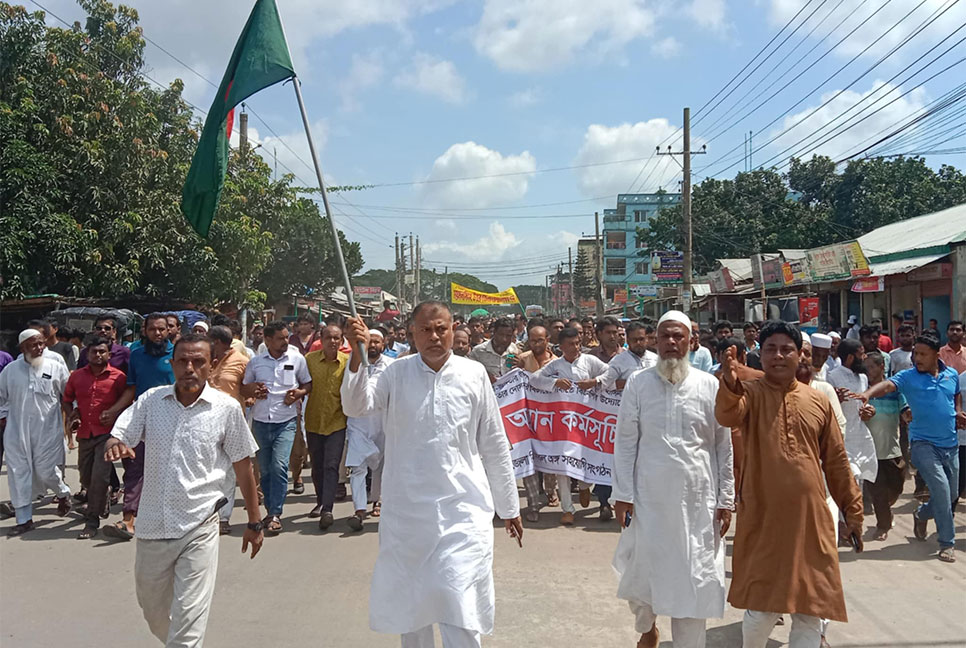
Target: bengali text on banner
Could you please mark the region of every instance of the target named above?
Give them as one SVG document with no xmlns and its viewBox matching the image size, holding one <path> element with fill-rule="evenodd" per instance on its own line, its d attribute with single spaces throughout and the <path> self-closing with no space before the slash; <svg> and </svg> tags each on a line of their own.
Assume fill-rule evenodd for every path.
<svg viewBox="0 0 966 648">
<path fill-rule="evenodd" d="M 505 429 L 511 444 L 511 456 L 516 478 L 522 478 L 536 472 L 562 474 L 593 484 L 611 485 L 614 445 L 617 429 L 617 415 L 620 403 L 620 391 L 582 391 L 574 386 L 569 390 L 538 388 L 527 372 L 517 369 L 503 376 L 494 386 Z"/>
<path fill-rule="evenodd" d="M 453 304 L 468 305 L 505 305 L 520 304 L 519 300 L 513 288 L 497 293 L 488 293 L 477 291 L 455 283 L 451 283 L 451 301 Z"/>
</svg>

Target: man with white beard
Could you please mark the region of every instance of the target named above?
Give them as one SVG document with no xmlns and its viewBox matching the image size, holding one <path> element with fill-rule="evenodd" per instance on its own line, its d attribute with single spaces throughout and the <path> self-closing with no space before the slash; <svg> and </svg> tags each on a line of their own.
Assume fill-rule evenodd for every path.
<svg viewBox="0 0 966 648">
<path fill-rule="evenodd" d="M 350 485 L 355 514 L 349 517 L 347 523 L 355 531 L 361 531 L 366 514 L 367 498 L 373 502 L 373 518 L 381 515 L 380 499 L 383 465 L 383 450 L 385 446 L 385 437 L 380 416 L 374 415 L 365 417 L 347 417 L 347 447 L 345 463 L 350 470 Z M 369 329 L 368 356 L 369 365 L 365 368 L 370 382 L 375 382 L 393 360 L 384 354 L 384 335 L 381 329 Z M 372 469 L 371 491 L 367 495 L 366 480 L 367 472 Z"/>
<path fill-rule="evenodd" d="M 34 528 L 32 517 L 32 501 L 35 494 L 53 490 L 58 498 L 58 514 L 65 517 L 70 511 L 70 491 L 64 480 L 60 466 L 65 463 L 65 445 L 61 407 L 60 403 L 69 373 L 62 359 L 55 360 L 44 354 L 45 344 L 42 334 L 31 327 L 21 332 L 18 338 L 21 354 L 17 360 L 9 364 L 0 375 L 0 418 L 7 420 L 4 433 L 9 489 L 17 524 L 9 531 L 9 536 L 18 536 Z"/>
<path fill-rule="evenodd" d="M 655 620 L 659 614 L 670 616 L 674 648 L 704 648 L 706 619 L 723 617 L 725 600 L 724 537 L 730 524 L 735 490 L 730 430 L 717 423 L 714 412 L 718 381 L 710 374 L 691 367 L 688 358 L 691 330 L 690 319 L 681 311 L 669 311 L 660 319 L 657 330 L 659 359 L 656 366 L 633 374 L 625 385 L 618 418 L 614 458 L 613 496 L 617 517 L 624 528 L 612 563 L 620 575 L 618 597 L 627 601 L 636 618 L 636 630 L 642 633 L 639 648 L 656 648 L 660 639 Z"/>
<path fill-rule="evenodd" d="M 360 319 L 348 319 L 347 338 L 353 350 L 341 386 L 342 406 L 347 416 L 380 416 L 385 434 L 384 497 L 385 508 L 379 526 L 379 552 L 373 573 L 370 600 L 370 627 L 377 632 L 401 634 L 403 648 L 434 647 L 433 625 L 438 623 L 444 648 L 480 647 L 481 635 L 493 631 L 495 603 L 492 568 L 494 511 L 503 519 L 508 534 L 520 541 L 523 531 L 509 445 L 497 401 L 485 368 L 480 363 L 452 355 L 453 319 L 447 304 L 429 300 L 418 305 L 412 313 L 412 333 L 416 352 L 392 363 L 374 382 L 360 368 L 359 343 L 368 349 L 369 331 Z"/>
</svg>

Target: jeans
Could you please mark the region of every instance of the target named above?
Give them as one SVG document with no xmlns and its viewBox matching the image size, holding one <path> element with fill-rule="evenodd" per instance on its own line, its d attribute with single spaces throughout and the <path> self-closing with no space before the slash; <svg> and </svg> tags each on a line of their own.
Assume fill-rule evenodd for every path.
<svg viewBox="0 0 966 648">
<path fill-rule="evenodd" d="M 598 484 L 593 487 L 593 492 L 597 497 L 601 507 L 610 506 L 609 500 L 610 500 L 612 492 L 612 487 L 610 486 Z"/>
<path fill-rule="evenodd" d="M 288 471 L 289 459 L 296 433 L 296 418 L 278 423 L 254 421 L 252 427 L 253 435 L 259 447 L 257 458 L 261 474 L 261 484 L 265 506 L 270 516 L 281 516 L 288 488 Z"/>
<path fill-rule="evenodd" d="M 309 454 L 312 460 L 311 475 L 316 494 L 317 505 L 321 506 L 323 512 L 332 512 L 336 495 L 336 489 L 339 482 L 339 467 L 346 443 L 346 430 L 342 429 L 328 435 L 324 435 L 311 432 L 307 433 L 307 443 Z"/>
<path fill-rule="evenodd" d="M 952 497 L 958 489 L 959 457 L 959 447 L 939 448 L 926 441 L 912 441 L 910 445 L 911 460 L 926 483 L 930 492 L 930 498 L 928 502 L 921 504 L 916 512 L 916 517 L 921 520 L 935 519 L 940 548 L 953 547 L 955 540 L 955 529 L 952 511 Z"/>
<path fill-rule="evenodd" d="M 90 438 L 78 439 L 78 465 L 82 483 L 87 484 L 88 508 L 86 526 L 90 528 L 98 528 L 100 524 L 100 514 L 104 511 L 108 501 L 108 492 L 110 480 L 110 473 L 113 463 L 105 460 L 104 455 L 104 448 L 109 437 L 107 434 Z"/>
</svg>

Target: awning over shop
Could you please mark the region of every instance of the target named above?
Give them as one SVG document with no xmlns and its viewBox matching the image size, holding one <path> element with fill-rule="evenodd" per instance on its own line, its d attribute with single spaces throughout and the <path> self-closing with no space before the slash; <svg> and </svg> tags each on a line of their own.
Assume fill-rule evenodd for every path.
<svg viewBox="0 0 966 648">
<path fill-rule="evenodd" d="M 870 263 L 871 277 L 887 276 L 906 273 L 913 270 L 933 262 L 947 255 L 948 254 L 929 255 L 879 262 L 874 262 Z"/>
</svg>

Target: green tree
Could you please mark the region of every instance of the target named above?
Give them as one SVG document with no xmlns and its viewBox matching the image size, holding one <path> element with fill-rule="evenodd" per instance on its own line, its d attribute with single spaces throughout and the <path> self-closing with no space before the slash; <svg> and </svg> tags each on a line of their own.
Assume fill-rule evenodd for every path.
<svg viewBox="0 0 966 648">
<path fill-rule="evenodd" d="M 116 298 L 133 293 L 210 304 L 226 301 L 259 305 L 262 300 L 307 289 L 328 290 L 339 277 L 330 230 L 311 199 L 300 197 L 289 176 L 273 183 L 268 166 L 257 156 L 232 154 L 221 203 L 208 239 L 199 238 L 180 213 L 180 192 L 201 128 L 183 99 L 180 79 L 161 91 L 151 87 L 142 77 L 144 42 L 136 11 L 101 0 L 79 0 L 88 17 L 83 28 L 62 29 L 45 26 L 42 13 L 28 14 L 24 8 L 0 2 L 0 205 L 0 297 L 16 297 L 39 292 Z M 358 246 L 341 238 L 350 270 L 362 267 Z"/>
<path fill-rule="evenodd" d="M 596 279 L 592 261 L 586 247 L 578 247 L 578 253 L 576 263 L 574 270 L 574 290 L 577 298 L 586 300 L 593 299 L 595 295 Z"/>
</svg>

